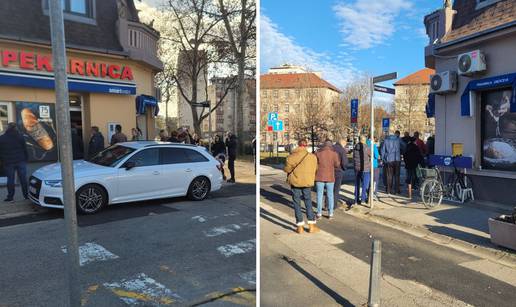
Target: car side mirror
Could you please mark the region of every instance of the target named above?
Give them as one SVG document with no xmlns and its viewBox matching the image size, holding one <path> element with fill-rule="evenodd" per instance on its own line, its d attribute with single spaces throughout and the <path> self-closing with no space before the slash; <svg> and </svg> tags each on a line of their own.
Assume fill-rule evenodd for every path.
<svg viewBox="0 0 516 307">
<path fill-rule="evenodd" d="M 135 167 L 136 165 L 136 163 L 132 161 L 129 161 L 125 163 L 124 166 L 127 171 Z"/>
</svg>

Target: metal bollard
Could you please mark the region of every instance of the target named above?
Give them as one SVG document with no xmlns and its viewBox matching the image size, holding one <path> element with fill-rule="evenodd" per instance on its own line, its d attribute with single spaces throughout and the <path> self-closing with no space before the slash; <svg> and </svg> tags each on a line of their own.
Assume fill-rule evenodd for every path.
<svg viewBox="0 0 516 307">
<path fill-rule="evenodd" d="M 371 260 L 370 279 L 369 287 L 368 306 L 370 307 L 380 307 L 380 288 L 381 266 L 381 241 L 375 239 L 372 244 L 372 253 Z"/>
</svg>

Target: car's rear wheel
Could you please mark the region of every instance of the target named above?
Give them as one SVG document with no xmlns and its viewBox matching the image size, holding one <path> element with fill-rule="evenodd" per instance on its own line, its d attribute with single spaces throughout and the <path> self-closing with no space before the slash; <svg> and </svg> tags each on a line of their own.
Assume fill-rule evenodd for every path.
<svg viewBox="0 0 516 307">
<path fill-rule="evenodd" d="M 206 198 L 211 189 L 211 184 L 209 179 L 205 177 L 196 177 L 191 183 L 189 187 L 188 193 L 188 197 L 193 200 L 198 201 L 200 201 Z"/>
<path fill-rule="evenodd" d="M 80 214 L 92 214 L 96 213 L 102 209 L 106 205 L 107 201 L 107 195 L 104 189 L 97 185 L 93 184 L 89 184 L 82 187 L 77 191 L 76 196 L 76 205 L 77 209 Z"/>
</svg>

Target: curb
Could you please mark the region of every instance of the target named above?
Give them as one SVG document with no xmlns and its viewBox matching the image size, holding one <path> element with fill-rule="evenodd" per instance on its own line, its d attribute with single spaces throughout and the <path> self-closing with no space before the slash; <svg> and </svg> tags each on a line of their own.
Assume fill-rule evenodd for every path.
<svg viewBox="0 0 516 307">
<path fill-rule="evenodd" d="M 399 230 L 411 235 L 434 242 L 434 243 L 445 246 L 485 259 L 489 260 L 508 267 L 516 269 L 516 254 L 509 253 L 504 251 L 494 249 L 478 245 L 444 235 L 432 232 L 426 228 L 401 221 L 395 219 L 374 214 L 369 209 L 356 207 L 346 212 L 351 215 L 360 218 Z"/>
</svg>

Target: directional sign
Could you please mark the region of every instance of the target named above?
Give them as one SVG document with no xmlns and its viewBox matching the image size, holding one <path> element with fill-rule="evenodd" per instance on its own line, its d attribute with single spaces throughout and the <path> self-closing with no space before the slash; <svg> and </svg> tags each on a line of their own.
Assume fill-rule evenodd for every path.
<svg viewBox="0 0 516 307">
<path fill-rule="evenodd" d="M 357 123 L 358 114 L 359 100 L 357 99 L 352 99 L 351 102 L 351 123 Z"/>
<path fill-rule="evenodd" d="M 192 103 L 192 106 L 197 107 L 209 107 L 210 105 L 210 101 L 204 101 L 202 102 Z"/>
<path fill-rule="evenodd" d="M 395 89 L 382 86 L 376 85 L 374 85 L 374 90 L 378 92 L 381 92 L 394 95 L 395 93 Z"/>
<path fill-rule="evenodd" d="M 390 126 L 390 118 L 383 118 L 382 121 L 382 127 L 384 131 L 388 131 Z"/>
<path fill-rule="evenodd" d="M 397 79 L 397 72 L 392 72 L 394 73 L 384 74 L 386 75 L 377 76 L 373 78 L 373 83 L 378 83 L 390 80 Z"/>
<path fill-rule="evenodd" d="M 273 126 L 273 130 L 276 131 L 281 131 L 285 130 L 283 128 L 283 121 L 275 121 Z"/>
<path fill-rule="evenodd" d="M 278 113 L 276 112 L 269 112 L 268 115 L 268 121 L 277 121 L 278 119 Z"/>
</svg>

